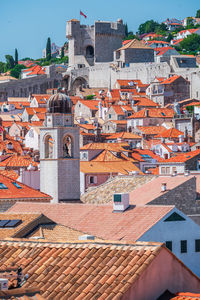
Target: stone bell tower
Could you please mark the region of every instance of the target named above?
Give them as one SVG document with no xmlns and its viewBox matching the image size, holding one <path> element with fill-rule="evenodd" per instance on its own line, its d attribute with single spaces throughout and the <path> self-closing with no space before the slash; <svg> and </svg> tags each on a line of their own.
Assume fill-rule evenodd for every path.
<svg viewBox="0 0 200 300">
<path fill-rule="evenodd" d="M 58 93 L 51 96 L 48 101 L 46 117 L 45 122 L 45 126 L 40 129 L 40 190 L 52 196 L 53 198 L 52 202 L 55 203 L 61 202 L 80 201 L 80 157 L 79 134 L 79 128 L 74 125 L 74 120 L 72 112 L 72 103 L 69 97 L 58 91 Z"/>
</svg>

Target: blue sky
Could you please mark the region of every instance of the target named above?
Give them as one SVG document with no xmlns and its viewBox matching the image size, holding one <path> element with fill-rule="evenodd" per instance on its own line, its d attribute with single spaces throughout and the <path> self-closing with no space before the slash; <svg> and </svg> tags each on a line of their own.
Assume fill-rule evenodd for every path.
<svg viewBox="0 0 200 300">
<path fill-rule="evenodd" d="M 195 15 L 197 10 L 200 9 L 200 4 L 198 0 L 166 0 L 168 1 L 159 0 L 83 0 L 0 0 L 0 60 L 4 60 L 5 54 L 9 54 L 14 55 L 14 49 L 17 48 L 19 53 L 19 58 L 27 57 L 38 58 L 42 56 L 42 49 L 45 48 L 47 38 L 51 36 L 51 41 L 60 46 L 66 41 L 65 34 L 66 21 L 72 18 L 79 18 L 80 9 L 88 16 L 86 20 L 82 17 L 83 24 L 93 24 L 95 20 L 110 20 L 114 21 L 120 18 L 127 22 L 130 30 L 136 31 L 139 25 L 149 19 L 153 19 L 160 22 L 168 18 L 174 17 L 182 19 L 185 17 Z"/>
</svg>

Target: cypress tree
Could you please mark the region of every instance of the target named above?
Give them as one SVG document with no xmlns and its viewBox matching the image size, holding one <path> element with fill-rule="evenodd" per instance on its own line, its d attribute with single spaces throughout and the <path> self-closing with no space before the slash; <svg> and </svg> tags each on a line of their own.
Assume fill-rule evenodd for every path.
<svg viewBox="0 0 200 300">
<path fill-rule="evenodd" d="M 126 22 L 125 27 L 125 37 L 129 36 L 128 35 L 128 26 Z"/>
<path fill-rule="evenodd" d="M 65 57 L 64 56 L 64 47 L 62 47 L 61 50 L 61 58 Z"/>
<path fill-rule="evenodd" d="M 51 41 L 50 37 L 48 37 L 46 47 L 46 58 L 48 62 L 51 58 Z"/>
<path fill-rule="evenodd" d="M 19 64 L 18 63 L 18 51 L 15 47 L 15 65 Z"/>
</svg>

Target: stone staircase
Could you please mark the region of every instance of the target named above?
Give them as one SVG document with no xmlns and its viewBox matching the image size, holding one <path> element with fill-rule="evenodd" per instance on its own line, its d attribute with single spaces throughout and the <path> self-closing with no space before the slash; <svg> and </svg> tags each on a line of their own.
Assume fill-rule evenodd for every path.
<svg viewBox="0 0 200 300">
<path fill-rule="evenodd" d="M 107 203 L 111 201 L 112 201 L 114 192 L 115 193 L 121 193 L 130 192 L 134 190 L 140 186 L 156 178 L 156 176 L 152 175 L 132 175 L 128 176 L 117 176 L 113 178 L 108 180 L 108 181 L 101 185 L 93 188 L 91 188 L 85 193 L 81 196 L 81 201 L 84 203 L 94 203 L 98 204 Z"/>
</svg>

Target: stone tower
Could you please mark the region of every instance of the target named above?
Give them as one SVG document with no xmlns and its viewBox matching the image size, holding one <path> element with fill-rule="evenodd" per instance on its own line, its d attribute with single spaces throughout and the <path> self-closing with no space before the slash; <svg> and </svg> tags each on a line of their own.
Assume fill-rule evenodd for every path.
<svg viewBox="0 0 200 300">
<path fill-rule="evenodd" d="M 113 61 L 113 52 L 121 47 L 123 38 L 125 34 L 125 26 L 120 18 L 117 22 L 95 21 L 94 25 L 90 26 L 80 25 L 80 21 L 73 19 L 67 22 L 66 33 L 69 43 L 68 51 L 69 53 L 69 67 L 81 68 L 94 65 L 96 63 L 110 62 Z"/>
<path fill-rule="evenodd" d="M 80 197 L 80 158 L 79 135 L 79 128 L 74 125 L 72 110 L 72 103 L 69 97 L 59 92 L 56 94 L 51 96 L 48 101 L 47 108 L 47 112 L 45 122 L 45 126 L 40 129 L 40 190 L 52 196 L 53 198 L 52 202 L 54 203 L 72 201 L 79 201 Z"/>
</svg>

